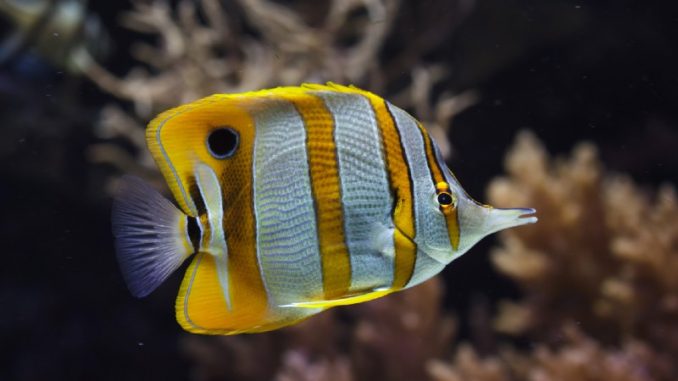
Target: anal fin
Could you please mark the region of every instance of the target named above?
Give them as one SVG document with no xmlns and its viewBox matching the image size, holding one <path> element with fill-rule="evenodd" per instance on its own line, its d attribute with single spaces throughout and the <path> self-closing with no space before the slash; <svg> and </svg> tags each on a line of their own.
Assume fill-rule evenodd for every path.
<svg viewBox="0 0 678 381">
<path fill-rule="evenodd" d="M 201 252 L 197 254 L 187 270 L 181 285 L 175 307 L 177 320 L 184 329 L 193 333 L 227 335 L 248 332 L 255 332 L 266 323 L 269 311 L 264 307 L 266 303 L 254 302 L 250 299 L 251 303 L 239 303 L 235 300 L 227 301 L 219 271 L 218 258 L 208 253 Z M 239 291 L 245 293 L 251 298 L 262 298 L 266 295 L 259 295 L 250 287 L 246 284 L 237 284 Z"/>
<path fill-rule="evenodd" d="M 281 306 L 279 307 L 284 307 L 291 308 L 289 307 L 304 308 L 314 308 L 312 309 L 320 308 L 324 309 L 334 307 L 360 303 L 372 300 L 389 294 L 395 291 L 390 288 L 379 288 L 361 293 L 353 294 L 340 298 L 328 300 L 322 300 L 305 302 L 293 303 Z"/>
</svg>

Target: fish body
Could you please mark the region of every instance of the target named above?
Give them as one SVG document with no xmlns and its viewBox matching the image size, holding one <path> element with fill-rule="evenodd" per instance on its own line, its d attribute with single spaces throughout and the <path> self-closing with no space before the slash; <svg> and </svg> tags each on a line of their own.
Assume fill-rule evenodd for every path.
<svg viewBox="0 0 678 381">
<path fill-rule="evenodd" d="M 187 259 L 194 256 L 182 282 L 176 304 L 177 321 L 189 332 L 209 334 L 230 334 L 267 331 L 298 322 L 331 307 L 366 301 L 414 286 L 432 277 L 488 233 L 536 221 L 533 209 L 498 209 L 476 203 L 465 192 L 445 164 L 432 138 L 415 118 L 376 95 L 356 88 L 330 84 L 278 88 L 240 94 L 217 94 L 162 113 L 149 124 L 146 141 L 175 198 L 180 209 L 139 180 L 126 180 L 114 203 L 113 225 L 118 257 L 127 284 L 135 296 L 146 296 Z"/>
</svg>

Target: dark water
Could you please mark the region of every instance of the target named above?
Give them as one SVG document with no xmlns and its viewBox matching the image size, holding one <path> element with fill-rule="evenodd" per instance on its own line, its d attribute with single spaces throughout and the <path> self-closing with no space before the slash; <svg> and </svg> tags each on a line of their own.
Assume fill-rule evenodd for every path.
<svg viewBox="0 0 678 381">
<path fill-rule="evenodd" d="M 26 49 L 0 66 L 0 196 L 3 201 L 0 228 L 3 246 L 0 282 L 0 380 L 188 379 L 191 367 L 180 349 L 179 339 L 184 335 L 174 320 L 173 302 L 180 278 L 175 276 L 148 299 L 136 300 L 128 294 L 115 262 L 109 224 L 110 200 L 104 189 L 105 180 L 118 172 L 111 167 L 92 163 L 87 157 L 87 148 L 100 141 L 92 131 L 102 105 L 116 100 L 82 77 L 73 75 Z M 453 75 L 447 90 L 477 89 L 481 96 L 479 103 L 456 118 L 450 136 L 455 152 L 449 163 L 469 193 L 482 199 L 488 181 L 502 172 L 502 159 L 517 131 L 531 128 L 552 152 L 565 155 L 578 141 L 594 141 L 607 168 L 631 175 L 636 181 L 649 186 L 678 182 L 678 27 L 677 7 L 671 2 L 609 1 L 482 1 L 457 30 L 444 38 L 446 47 L 429 58 L 448 63 Z M 462 336 L 471 296 L 481 294 L 492 300 L 517 294 L 515 288 L 491 269 L 486 254 L 493 241 L 486 240 L 443 273 L 449 289 L 445 303 L 462 317 Z M 103 19 L 116 49 L 106 64 L 122 74 L 134 64 L 126 49 L 138 37 L 118 26 L 119 13 L 130 6 L 125 2 L 92 1 L 89 9 Z"/>
</svg>

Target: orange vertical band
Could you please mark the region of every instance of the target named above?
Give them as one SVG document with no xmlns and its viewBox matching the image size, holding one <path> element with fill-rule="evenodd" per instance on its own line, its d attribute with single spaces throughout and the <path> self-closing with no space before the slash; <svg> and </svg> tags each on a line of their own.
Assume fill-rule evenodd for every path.
<svg viewBox="0 0 678 381">
<path fill-rule="evenodd" d="M 416 123 L 421 133 L 425 145 L 425 149 L 428 165 L 434 184 L 447 183 L 441 168 L 440 167 L 434 152 L 432 139 L 423 126 L 419 123 Z M 446 210 L 444 214 L 451 245 L 455 250 L 459 247 L 460 234 L 457 209 L 456 207 Z"/>
<path fill-rule="evenodd" d="M 346 295 L 349 289 L 351 281 L 351 273 L 349 253 L 345 240 L 343 212 L 338 163 L 334 138 L 334 119 L 321 98 L 310 94 L 306 93 L 293 95 L 285 98 L 292 102 L 300 114 L 305 124 L 307 135 L 306 143 L 309 164 L 312 193 L 314 199 L 322 268 L 324 298 L 328 300 L 342 297 Z"/>
<path fill-rule="evenodd" d="M 393 213 L 393 219 L 396 229 L 394 236 L 395 256 L 393 288 L 398 289 L 406 286 L 413 274 L 417 250 L 414 240 L 416 233 L 412 189 L 412 182 L 400 135 L 394 120 L 384 100 L 373 94 L 365 92 L 363 93 L 369 100 L 375 112 L 379 128 L 381 132 L 388 175 L 395 198 L 395 207 Z"/>
</svg>

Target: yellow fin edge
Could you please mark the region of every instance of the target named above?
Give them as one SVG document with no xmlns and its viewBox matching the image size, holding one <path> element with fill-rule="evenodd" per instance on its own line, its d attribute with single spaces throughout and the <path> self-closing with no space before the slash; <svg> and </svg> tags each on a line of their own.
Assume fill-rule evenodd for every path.
<svg viewBox="0 0 678 381">
<path fill-rule="evenodd" d="M 295 303 L 279 306 L 282 307 L 307 308 L 330 308 L 332 307 L 348 305 L 360 303 L 372 300 L 389 294 L 393 292 L 393 289 L 387 288 L 389 289 L 380 289 L 364 294 L 337 299 L 306 302 Z"/>
</svg>

